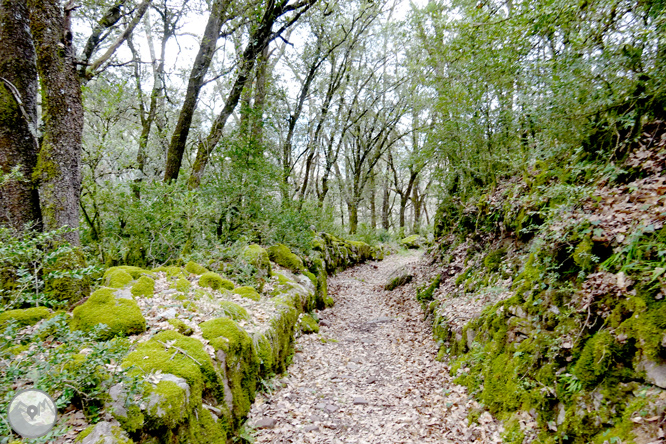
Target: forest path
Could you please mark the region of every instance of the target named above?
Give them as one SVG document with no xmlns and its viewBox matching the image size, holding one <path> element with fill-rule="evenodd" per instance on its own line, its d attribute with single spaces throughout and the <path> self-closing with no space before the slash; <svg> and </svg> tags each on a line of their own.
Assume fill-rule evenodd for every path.
<svg viewBox="0 0 666 444">
<path fill-rule="evenodd" d="M 419 305 L 415 300 L 413 284 L 388 292 L 383 287 L 391 274 L 402 267 L 414 265 L 420 258 L 420 252 L 407 255 L 393 255 L 380 262 L 371 262 L 351 268 L 329 279 L 328 291 L 337 302 L 333 308 L 318 312 L 321 322 L 320 333 L 300 336 L 296 342 L 296 353 L 287 374 L 273 382 L 278 388 L 270 394 L 265 393 L 258 395 L 247 422 L 256 427 L 256 443 L 353 443 L 357 444 L 501 442 L 499 424 L 487 413 L 482 413 L 477 422 L 469 426 L 467 417 L 470 410 L 480 408 L 475 401 L 470 399 L 463 387 L 453 384 L 446 364 L 436 360 L 437 348 Z"/>
</svg>

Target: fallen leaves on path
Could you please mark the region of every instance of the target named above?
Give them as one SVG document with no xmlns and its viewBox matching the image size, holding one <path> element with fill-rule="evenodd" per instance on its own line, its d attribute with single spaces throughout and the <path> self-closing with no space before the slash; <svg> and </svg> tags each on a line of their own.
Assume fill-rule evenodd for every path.
<svg viewBox="0 0 666 444">
<path fill-rule="evenodd" d="M 317 313 L 323 322 L 319 335 L 302 336 L 297 340 L 295 357 L 287 375 L 277 381 L 278 389 L 271 394 L 259 395 L 250 414 L 249 423 L 257 427 L 256 443 L 474 443 L 500 443 L 501 425 L 486 412 L 480 416 L 477 422 L 469 426 L 467 416 L 471 410 L 478 411 L 481 406 L 467 394 L 466 388 L 452 383 L 446 363 L 435 360 L 438 349 L 418 303 L 414 300 L 413 285 L 401 287 L 400 291 L 388 292 L 383 289 L 386 280 L 397 268 L 413 266 L 419 259 L 418 255 L 402 256 L 394 255 L 381 262 L 373 262 L 355 267 L 329 279 L 329 292 L 336 300 L 336 307 Z"/>
</svg>

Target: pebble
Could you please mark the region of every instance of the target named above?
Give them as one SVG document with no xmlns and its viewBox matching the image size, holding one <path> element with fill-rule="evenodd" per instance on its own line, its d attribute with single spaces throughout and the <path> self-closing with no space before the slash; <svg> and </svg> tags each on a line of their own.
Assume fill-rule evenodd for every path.
<svg viewBox="0 0 666 444">
<path fill-rule="evenodd" d="M 268 428 L 272 429 L 273 428 L 277 425 L 277 421 L 273 418 L 262 418 L 255 422 L 255 427 L 259 429 L 266 428 Z"/>
<path fill-rule="evenodd" d="M 360 397 L 354 397 L 353 402 L 354 405 L 368 405 L 368 401 L 364 399 L 366 398 Z"/>
</svg>

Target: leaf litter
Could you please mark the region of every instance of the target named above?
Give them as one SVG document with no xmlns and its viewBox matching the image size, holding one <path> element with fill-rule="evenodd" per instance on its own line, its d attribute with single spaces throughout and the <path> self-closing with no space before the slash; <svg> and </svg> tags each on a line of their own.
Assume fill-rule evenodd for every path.
<svg viewBox="0 0 666 444">
<path fill-rule="evenodd" d="M 255 429 L 256 443 L 482 443 L 500 443 L 503 427 L 487 412 L 483 412 L 475 423 L 469 424 L 468 413 L 482 411 L 482 406 L 471 397 L 465 388 L 452 382 L 447 363 L 435 360 L 438 349 L 429 324 L 423 320 L 423 311 L 414 298 L 416 281 L 390 292 L 384 290 L 384 285 L 393 272 L 401 268 L 418 272 L 426 269 L 417 253 L 407 256 L 393 255 L 381 262 L 372 262 L 352 268 L 329 279 L 329 292 L 336 301 L 335 307 L 315 313 L 321 321 L 320 333 L 300 336 L 296 342 L 296 353 L 287 374 L 272 383 L 276 388 L 257 395 L 247 423 Z"/>
</svg>

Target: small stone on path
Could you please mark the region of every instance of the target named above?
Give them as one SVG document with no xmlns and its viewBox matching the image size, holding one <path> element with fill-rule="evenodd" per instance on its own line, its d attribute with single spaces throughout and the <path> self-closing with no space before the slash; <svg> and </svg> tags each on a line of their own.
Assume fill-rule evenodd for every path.
<svg viewBox="0 0 666 444">
<path fill-rule="evenodd" d="M 364 399 L 366 398 L 361 397 L 354 397 L 353 404 L 356 405 L 368 405 L 368 401 Z"/>
<path fill-rule="evenodd" d="M 277 421 L 273 418 L 262 418 L 255 422 L 255 427 L 259 429 L 263 429 L 265 428 L 270 429 L 274 428 L 277 424 Z"/>
</svg>

